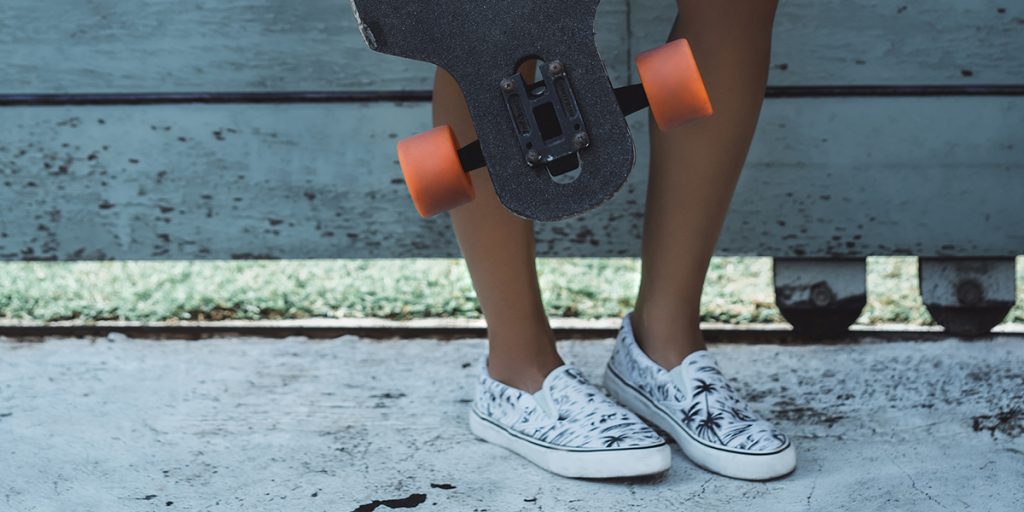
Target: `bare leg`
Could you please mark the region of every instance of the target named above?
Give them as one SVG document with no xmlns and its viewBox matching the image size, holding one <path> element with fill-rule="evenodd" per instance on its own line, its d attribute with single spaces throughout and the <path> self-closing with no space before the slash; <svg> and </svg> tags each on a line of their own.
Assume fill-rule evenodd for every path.
<svg viewBox="0 0 1024 512">
<path fill-rule="evenodd" d="M 777 2 L 766 0 L 753 2 L 732 0 L 709 2 L 698 0 L 678 0 L 679 14 L 669 40 L 684 37 L 690 41 L 716 113 L 711 117 L 668 132 L 660 132 L 652 122 L 651 135 L 652 156 L 644 228 L 642 278 L 633 320 L 638 342 L 651 358 L 665 368 L 676 367 L 688 354 L 705 347 L 699 325 L 700 299 L 706 273 L 758 120 L 767 80 L 772 26 Z"/>
<path fill-rule="evenodd" d="M 477 197 L 474 201 L 453 211 L 451 216 L 462 253 L 467 263 L 479 301 L 488 325 L 489 352 L 488 369 L 491 377 L 508 385 L 531 392 L 538 390 L 549 372 L 562 364 L 555 347 L 554 338 L 543 307 L 535 265 L 535 243 L 532 222 L 516 217 L 505 209 L 497 198 L 486 170 L 478 169 L 471 174 Z M 433 119 L 435 125 L 450 124 L 461 144 L 475 140 L 476 136 L 462 93 L 453 78 L 441 69 L 437 71 L 434 90 Z"/>
</svg>

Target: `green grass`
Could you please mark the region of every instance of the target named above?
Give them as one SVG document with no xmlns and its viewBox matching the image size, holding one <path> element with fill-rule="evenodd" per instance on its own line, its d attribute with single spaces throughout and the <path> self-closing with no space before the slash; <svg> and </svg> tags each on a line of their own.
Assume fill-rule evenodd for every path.
<svg viewBox="0 0 1024 512">
<path fill-rule="evenodd" d="M 0 318 L 44 321 L 67 320 L 125 320 L 144 321 L 214 319 L 268 319 L 326 317 L 372 317 L 394 319 L 433 317 L 480 318 L 471 283 L 462 261 L 455 260 L 346 260 L 330 261 L 6 263 L 0 265 Z M 630 309 L 639 281 L 639 260 L 623 259 L 543 259 L 538 266 L 547 309 L 552 317 L 602 318 L 619 316 Z M 729 258 L 713 259 L 702 304 L 703 320 L 730 323 L 768 323 L 784 321 L 774 305 L 770 258 Z M 905 257 L 869 258 L 869 303 L 858 323 L 893 323 L 924 324 L 932 323 L 918 296 L 916 259 Z M 1019 300 L 1008 320 L 1024 322 L 1024 300 Z M 1024 258 L 1018 259 L 1018 279 L 1024 281 Z M 1018 294 L 1024 294 L 1024 283 L 1018 281 Z"/>
</svg>

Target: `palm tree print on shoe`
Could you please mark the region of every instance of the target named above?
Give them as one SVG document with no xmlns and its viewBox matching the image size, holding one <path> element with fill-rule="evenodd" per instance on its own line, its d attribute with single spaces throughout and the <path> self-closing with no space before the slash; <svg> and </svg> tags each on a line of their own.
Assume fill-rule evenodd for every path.
<svg viewBox="0 0 1024 512">
<path fill-rule="evenodd" d="M 471 431 L 480 438 L 510 450 L 551 472 L 567 477 L 602 478 L 638 476 L 659 473 L 668 469 L 671 461 L 670 449 L 663 439 L 634 414 L 609 398 L 589 382 L 577 368 L 566 364 L 552 371 L 545 379 L 540 390 L 533 394 L 506 385 L 490 377 L 484 360 L 481 365 L 476 395 L 469 417 Z"/>
<path fill-rule="evenodd" d="M 795 450 L 788 438 L 771 423 L 757 415 L 739 396 L 719 369 L 713 357 L 705 349 L 692 353 L 677 367 L 668 371 L 650 359 L 637 344 L 628 315 L 624 318 L 603 382 L 612 396 L 627 407 L 671 435 L 686 455 L 696 464 L 709 470 L 729 477 L 752 480 L 764 480 L 782 476 L 795 470 Z"/>
</svg>

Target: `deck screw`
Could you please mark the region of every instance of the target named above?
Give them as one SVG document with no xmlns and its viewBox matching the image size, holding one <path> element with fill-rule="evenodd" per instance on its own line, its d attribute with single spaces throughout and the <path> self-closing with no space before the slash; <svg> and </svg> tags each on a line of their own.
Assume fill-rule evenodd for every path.
<svg viewBox="0 0 1024 512">
<path fill-rule="evenodd" d="M 500 85 L 502 89 L 507 92 L 513 92 L 515 89 L 515 85 L 511 80 L 506 78 L 502 80 Z"/>
<path fill-rule="evenodd" d="M 564 71 L 564 66 L 560 61 L 556 60 L 549 63 L 548 68 L 549 72 L 554 76 L 560 76 Z"/>
<path fill-rule="evenodd" d="M 540 163 L 542 158 L 539 152 L 535 150 L 529 150 L 526 157 L 529 163 L 533 165 Z"/>
<path fill-rule="evenodd" d="M 580 132 L 575 135 L 573 139 L 574 144 L 577 149 L 581 149 L 587 147 L 590 143 L 588 135 L 584 132 Z"/>
</svg>

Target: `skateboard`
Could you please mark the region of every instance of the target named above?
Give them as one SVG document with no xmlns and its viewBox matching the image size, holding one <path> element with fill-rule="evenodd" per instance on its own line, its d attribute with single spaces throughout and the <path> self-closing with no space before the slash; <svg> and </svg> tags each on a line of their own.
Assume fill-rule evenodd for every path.
<svg viewBox="0 0 1024 512">
<path fill-rule="evenodd" d="M 636 61 L 640 83 L 614 89 L 595 44 L 595 22 L 599 0 L 350 0 L 359 28 L 368 47 L 377 52 L 432 63 L 450 73 L 463 92 L 478 139 L 462 146 L 447 125 L 400 140 L 397 147 L 399 162 L 409 191 L 420 215 L 430 217 L 474 200 L 474 191 L 469 172 L 486 166 L 498 198 L 509 211 L 524 218 L 550 222 L 571 217 L 603 204 L 619 190 L 634 166 L 635 148 L 625 117 L 649 106 L 658 128 L 665 130 L 713 112 L 688 42 L 680 39 L 640 54 Z M 537 61 L 537 75 L 525 76 L 518 71 L 524 62 Z"/>
</svg>

